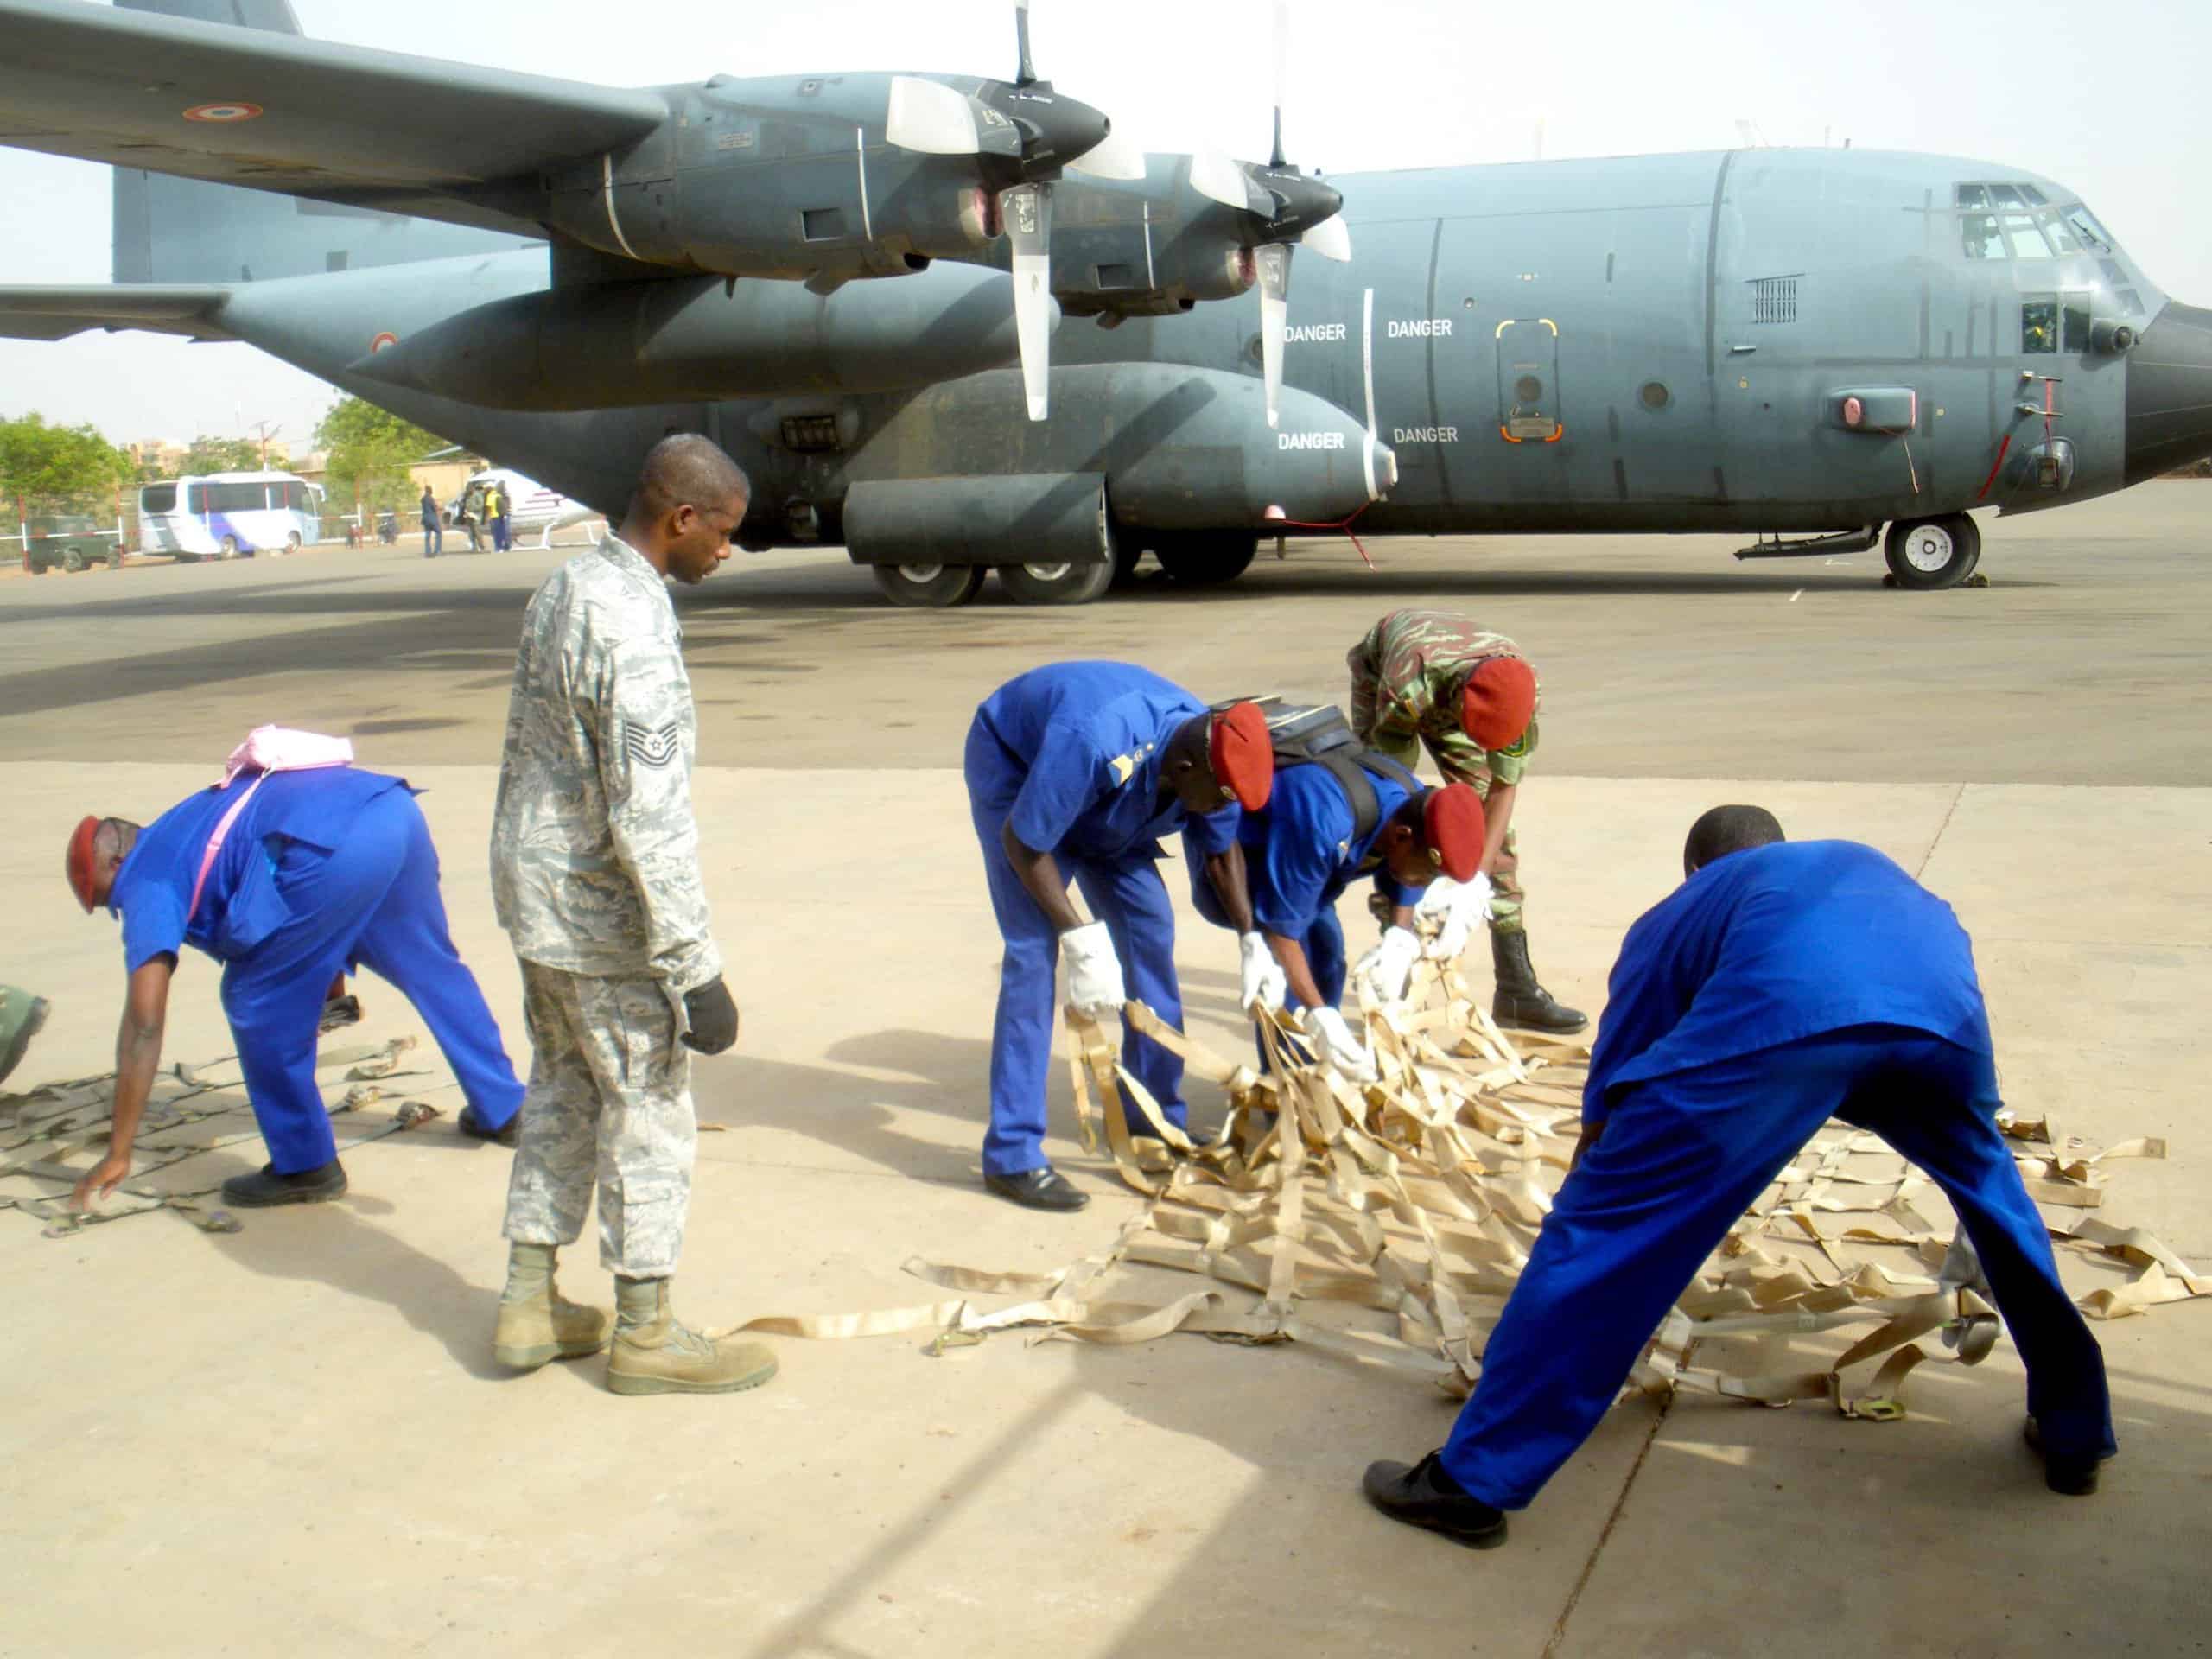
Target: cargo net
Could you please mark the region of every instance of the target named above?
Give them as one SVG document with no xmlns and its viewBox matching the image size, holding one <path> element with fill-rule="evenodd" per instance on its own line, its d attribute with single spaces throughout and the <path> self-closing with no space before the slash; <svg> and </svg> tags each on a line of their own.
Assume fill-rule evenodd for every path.
<svg viewBox="0 0 2212 1659">
<path fill-rule="evenodd" d="M 1527 1261 L 1578 1137 L 1589 1052 L 1582 1044 L 1498 1030 L 1453 964 L 1421 963 L 1406 1001 L 1360 1010 L 1379 1078 L 1360 1085 L 1305 1058 L 1295 1015 L 1268 1014 L 1257 1024 L 1267 1068 L 1224 1060 L 1134 1002 L 1125 1019 L 1224 1089 L 1231 1110 L 1216 1135 L 1197 1142 L 1172 1123 L 1116 1055 L 1119 1032 L 1071 1014 L 1068 1064 L 1086 1147 L 1103 1142 L 1122 1180 L 1148 1200 L 1106 1251 L 1051 1274 L 1001 1274 L 915 1260 L 906 1270 L 963 1297 L 917 1307 L 825 1318 L 767 1318 L 741 1328 L 831 1338 L 939 1326 L 936 1351 L 1021 1327 L 1044 1338 L 1128 1344 L 1182 1332 L 1251 1345 L 1291 1342 L 1432 1382 L 1456 1398 L 1472 1390 L 1488 1334 Z M 1831 1122 L 1782 1173 L 1696 1276 L 1646 1350 L 1623 1395 L 1684 1388 L 1773 1405 L 1824 1399 L 1846 1415 L 1878 1421 L 1902 1416 L 1904 1376 L 1923 1361 L 1974 1364 L 1993 1351 L 2000 1329 L 1977 1265 L 1934 1184 L 1872 1135 Z M 2140 1139 L 2095 1151 L 2040 1118 L 2003 1124 L 2055 1240 L 2118 1268 L 2121 1281 L 2080 1299 L 2087 1316 L 2111 1319 L 2212 1291 L 2208 1280 L 2148 1235 L 2094 1219 L 2115 1160 L 2164 1156 L 2164 1142 Z M 1708 1338 L 1787 1338 L 1845 1326 L 1866 1332 L 1819 1370 L 1770 1370 L 1775 1344 L 1758 1343 L 1744 1365 L 1698 1363 Z M 1203 1282 L 1162 1298 L 1151 1268 L 1174 1269 Z M 988 1311 L 968 1298 L 989 1294 L 1027 1299 Z M 1149 1135 L 1127 1127 L 1124 1096 L 1149 1125 Z"/>
<path fill-rule="evenodd" d="M 200 1065 L 175 1064 L 156 1077 L 135 1144 L 132 1175 L 94 1212 L 80 1214 L 70 1208 L 71 1189 L 92 1165 L 70 1161 L 85 1150 L 107 1146 L 115 1080 L 112 1074 L 47 1085 L 26 1094 L 0 1094 L 0 1211 L 13 1210 L 44 1223 L 45 1236 L 64 1236 L 86 1226 L 167 1210 L 210 1233 L 240 1231 L 240 1223 L 211 1200 L 219 1192 L 219 1179 L 194 1181 L 194 1173 L 176 1167 L 215 1151 L 260 1143 L 236 1056 Z M 332 1046 L 318 1054 L 316 1068 L 342 1154 L 441 1116 L 440 1108 L 410 1096 L 458 1087 L 442 1073 L 405 1068 L 416 1039 L 403 1035 L 383 1044 Z"/>
</svg>

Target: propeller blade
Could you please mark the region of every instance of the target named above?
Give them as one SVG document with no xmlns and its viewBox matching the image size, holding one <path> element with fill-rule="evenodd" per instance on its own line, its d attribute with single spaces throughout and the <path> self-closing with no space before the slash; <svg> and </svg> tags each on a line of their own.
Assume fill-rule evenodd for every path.
<svg viewBox="0 0 2212 1659">
<path fill-rule="evenodd" d="M 1287 326 L 1287 313 L 1291 251 L 1287 245 L 1269 243 L 1254 251 L 1260 279 L 1262 326 L 1262 353 L 1268 422 L 1271 429 L 1278 425 Z"/>
<path fill-rule="evenodd" d="M 1038 79 L 1034 69 L 1030 41 L 1030 0 L 1018 0 L 1015 7 L 1016 16 L 1019 63 L 1016 86 L 1025 87 L 1034 84 Z"/>
<path fill-rule="evenodd" d="M 1054 319 L 1049 254 L 1052 192 L 1046 183 L 1018 186 L 1001 194 L 1001 212 L 1011 241 L 1017 332 L 1029 419 L 1042 422 L 1047 416 L 1049 391 L 1049 341 Z"/>
<path fill-rule="evenodd" d="M 1348 229 L 1340 217 L 1332 216 L 1305 232 L 1300 245 L 1335 263 L 1348 263 L 1353 255 Z"/>
<path fill-rule="evenodd" d="M 1219 151 L 1203 151 L 1191 155 L 1190 184 L 1198 194 L 1222 205 L 1241 211 L 1250 211 L 1252 192 L 1249 181 L 1241 165 Z"/>
<path fill-rule="evenodd" d="M 1141 181 L 1147 172 L 1145 155 L 1135 143 L 1110 132 L 1105 140 L 1066 166 L 1065 171 L 1107 180 Z"/>
<path fill-rule="evenodd" d="M 892 78 L 886 116 L 886 140 L 890 143 L 915 153 L 935 155 L 974 155 L 982 151 L 982 139 L 974 105 L 968 96 L 938 82 L 913 76 L 899 75 Z"/>
<path fill-rule="evenodd" d="M 1283 118 L 1287 92 L 1290 21 L 1288 0 L 1277 0 L 1274 20 L 1275 94 L 1274 117 L 1274 139 L 1271 166 L 1279 169 L 1286 165 L 1283 137 Z"/>
</svg>

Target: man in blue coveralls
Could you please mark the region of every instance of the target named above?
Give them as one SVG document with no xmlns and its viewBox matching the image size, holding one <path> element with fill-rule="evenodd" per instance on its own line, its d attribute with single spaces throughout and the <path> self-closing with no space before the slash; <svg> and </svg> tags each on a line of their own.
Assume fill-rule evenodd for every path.
<svg viewBox="0 0 2212 1659">
<path fill-rule="evenodd" d="M 110 1151 L 74 1191 L 80 1210 L 128 1177 L 134 1138 L 158 1066 L 168 991 L 181 946 L 188 943 L 226 964 L 220 988 L 253 1111 L 271 1160 L 260 1172 L 223 1182 L 224 1203 L 245 1207 L 321 1201 L 342 1196 L 347 1185 L 315 1072 L 319 1017 L 334 975 L 359 963 L 388 979 L 416 1005 L 457 1077 L 467 1103 L 458 1120 L 464 1133 L 510 1144 L 523 1093 L 480 990 L 451 944 L 429 830 L 404 780 L 349 766 L 265 773 L 200 881 L 205 849 L 249 781 L 200 791 L 144 828 L 124 819 L 86 817 L 71 836 L 65 866 L 72 890 L 87 913 L 102 906 L 121 915 L 129 988 L 118 1040 L 118 1070 Z"/>
<path fill-rule="evenodd" d="M 1387 1515 L 1478 1548 L 1504 1542 L 1507 1511 L 1524 1508 L 1595 1427 L 1664 1314 L 1734 1222 L 1830 1116 L 1876 1133 L 1930 1175 L 1957 1210 L 2028 1371 L 2027 1440 L 2041 1455 L 2050 1490 L 2074 1496 L 2095 1491 L 2099 1462 L 2116 1452 L 2101 1351 L 2059 1281 L 2046 1230 L 1993 1118 L 1999 1103 L 1986 1015 L 1967 938 L 1948 907 L 1877 850 L 1840 840 L 1786 844 L 1772 816 L 1756 807 L 1717 807 L 1692 827 L 1681 887 L 1634 925 L 1614 969 L 1584 1097 L 1584 1129 L 1573 1165 L 1485 1350 L 1482 1377 L 1445 1446 L 1413 1465 L 1378 1461 L 1365 1472 L 1366 1496 Z"/>
<path fill-rule="evenodd" d="M 1007 682 L 979 707 L 967 739 L 963 765 L 995 912 L 1005 943 L 990 1067 L 990 1122 L 982 1154 L 986 1188 L 1027 1208 L 1072 1211 L 1088 1199 L 1045 1159 L 1046 1086 L 1054 1014 L 1054 942 L 1068 972 L 1068 1004 L 1097 1019 L 1118 1011 L 1132 994 L 1173 1025 L 1183 1018 L 1173 957 L 1173 912 L 1156 866 L 1161 837 L 1180 831 L 1243 938 L 1244 1001 L 1278 994 L 1268 953 L 1254 929 L 1236 828 L 1239 811 L 1265 805 L 1274 773 L 1265 717 L 1249 702 L 1216 714 L 1191 694 L 1139 666 L 1094 660 L 1045 665 Z M 1180 1059 L 1132 1030 L 1124 1039 L 1122 1060 L 1173 1122 L 1185 1124 Z M 1096 918 L 1085 925 L 1067 898 L 1071 876 Z M 1143 1122 L 1125 1101 L 1133 1128 Z"/>
<path fill-rule="evenodd" d="M 1346 788 L 1323 764 L 1300 763 L 1282 767 L 1265 810 L 1245 815 L 1236 832 L 1245 851 L 1252 913 L 1286 977 L 1288 1006 L 1302 1008 L 1317 1058 L 1357 1081 L 1374 1077 L 1374 1058 L 1338 1010 L 1350 972 L 1336 902 L 1353 880 L 1370 874 L 1395 915 L 1391 931 L 1412 946 L 1402 959 L 1386 966 L 1380 959 L 1395 940 L 1362 959 L 1360 971 L 1374 976 L 1383 997 L 1401 995 L 1420 944 L 1411 928 L 1421 889 L 1441 874 L 1465 883 L 1475 880 L 1485 839 L 1484 805 L 1475 790 L 1462 782 L 1425 790 L 1399 769 L 1367 773 L 1376 797 L 1376 821 L 1363 836 Z M 1205 883 L 1193 880 L 1193 899 L 1201 914 L 1219 925 L 1228 921 Z"/>
</svg>

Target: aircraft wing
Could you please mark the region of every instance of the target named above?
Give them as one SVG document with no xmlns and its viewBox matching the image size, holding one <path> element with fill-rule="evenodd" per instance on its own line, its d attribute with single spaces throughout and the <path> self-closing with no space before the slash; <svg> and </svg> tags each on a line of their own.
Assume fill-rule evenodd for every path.
<svg viewBox="0 0 2212 1659">
<path fill-rule="evenodd" d="M 168 334 L 198 340 L 226 340 L 235 338 L 214 320 L 228 296 L 228 289 L 219 286 L 148 286 L 140 287 L 78 286 L 49 287 L 0 286 L 0 338 L 54 341 L 95 328 Z"/>
<path fill-rule="evenodd" d="M 0 76 L 0 143 L 111 164 L 542 236 L 537 224 L 451 194 L 625 145 L 659 126 L 670 112 L 661 94 L 517 73 L 500 66 L 461 64 L 72 0 L 0 0 L 5 70 Z"/>
</svg>

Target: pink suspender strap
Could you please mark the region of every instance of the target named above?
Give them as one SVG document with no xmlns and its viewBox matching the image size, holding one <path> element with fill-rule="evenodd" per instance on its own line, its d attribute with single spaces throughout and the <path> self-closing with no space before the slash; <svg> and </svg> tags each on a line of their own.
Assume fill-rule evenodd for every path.
<svg viewBox="0 0 2212 1659">
<path fill-rule="evenodd" d="M 188 926 L 197 910 L 207 878 L 232 829 L 262 783 L 269 774 L 264 772 L 256 775 L 253 782 L 219 821 L 206 848 L 195 882 L 187 917 Z"/>
</svg>

